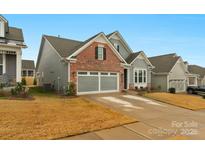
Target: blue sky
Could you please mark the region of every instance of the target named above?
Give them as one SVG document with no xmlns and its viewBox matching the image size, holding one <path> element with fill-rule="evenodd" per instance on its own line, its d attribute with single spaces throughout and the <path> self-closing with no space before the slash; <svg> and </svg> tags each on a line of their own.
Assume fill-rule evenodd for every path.
<svg viewBox="0 0 205 154">
<path fill-rule="evenodd" d="M 131 48 L 135 51 L 143 50 L 148 56 L 153 56 L 163 54 L 176 52 L 179 55 L 185 60 L 189 61 L 190 64 L 197 64 L 205 67 L 205 15 L 4 15 L 9 21 L 10 26 L 23 28 L 25 41 L 28 47 L 28 48 L 23 51 L 23 59 L 32 59 L 36 60 L 38 53 L 42 34 L 52 35 L 56 36 L 59 35 L 62 37 L 79 40 L 84 40 L 101 31 L 108 33 L 118 30 L 123 36 Z"/>
</svg>

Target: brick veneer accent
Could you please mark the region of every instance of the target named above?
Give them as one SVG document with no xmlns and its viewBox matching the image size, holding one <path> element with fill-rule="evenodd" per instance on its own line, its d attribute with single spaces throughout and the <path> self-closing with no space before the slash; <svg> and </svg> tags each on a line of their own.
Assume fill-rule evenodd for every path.
<svg viewBox="0 0 205 154">
<path fill-rule="evenodd" d="M 119 59 L 113 52 L 108 45 L 103 43 L 93 42 L 92 44 L 85 49 L 79 54 L 78 54 L 76 58 L 78 60 L 74 63 L 71 63 L 70 66 L 70 81 L 76 83 L 77 81 L 77 71 L 100 71 L 115 72 L 119 73 L 120 86 L 119 84 L 120 91 L 124 89 L 124 69 L 121 65 L 122 62 Z M 106 50 L 106 60 L 99 60 L 95 59 L 95 47 L 99 46 L 97 45 L 103 45 Z"/>
</svg>

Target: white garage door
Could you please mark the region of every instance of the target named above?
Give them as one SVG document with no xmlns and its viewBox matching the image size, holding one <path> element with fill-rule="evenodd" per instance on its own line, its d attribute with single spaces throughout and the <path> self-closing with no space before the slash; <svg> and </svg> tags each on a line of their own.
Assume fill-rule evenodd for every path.
<svg viewBox="0 0 205 154">
<path fill-rule="evenodd" d="M 176 92 L 184 92 L 185 90 L 185 80 L 170 80 L 170 82 L 168 83 L 170 83 L 169 87 L 171 88 L 175 88 L 176 90 Z"/>
<path fill-rule="evenodd" d="M 115 92 L 119 91 L 119 77 L 118 73 L 108 72 L 89 72 L 79 71 L 78 74 L 77 89 L 77 93 L 79 94 L 94 93 L 111 92 Z"/>
</svg>

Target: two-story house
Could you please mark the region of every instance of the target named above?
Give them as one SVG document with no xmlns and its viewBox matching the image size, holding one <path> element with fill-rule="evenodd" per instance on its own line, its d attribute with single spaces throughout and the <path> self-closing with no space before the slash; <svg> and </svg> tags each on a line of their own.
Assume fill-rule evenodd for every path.
<svg viewBox="0 0 205 154">
<path fill-rule="evenodd" d="M 22 49 L 25 48 L 26 48 L 26 45 L 24 43 L 24 39 L 22 30 L 18 28 L 12 27 L 10 27 L 9 22 L 2 16 L 0 16 L 0 83 L 3 84 L 14 84 L 17 82 L 21 82 L 21 65 Z"/>
</svg>

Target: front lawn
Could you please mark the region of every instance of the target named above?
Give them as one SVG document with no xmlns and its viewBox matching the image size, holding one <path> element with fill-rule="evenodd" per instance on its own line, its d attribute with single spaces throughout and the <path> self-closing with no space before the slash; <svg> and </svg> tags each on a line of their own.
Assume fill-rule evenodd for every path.
<svg viewBox="0 0 205 154">
<path fill-rule="evenodd" d="M 131 118 L 109 109 L 96 103 L 81 97 L 73 98 L 63 98 L 59 96 L 52 97 L 48 96 L 35 96 L 35 100 L 22 100 L 24 101 L 16 100 L 0 100 L 0 139 L 56 139 L 69 136 L 101 129 L 105 128 L 109 128 L 127 123 L 130 123 L 136 121 L 135 119 Z"/>
<path fill-rule="evenodd" d="M 153 99 L 170 104 L 181 107 L 188 109 L 195 110 L 205 109 L 205 99 L 204 99 L 200 96 L 195 95 L 181 94 L 173 94 L 167 93 L 158 92 L 154 93 L 148 93 L 143 96 Z"/>
</svg>

